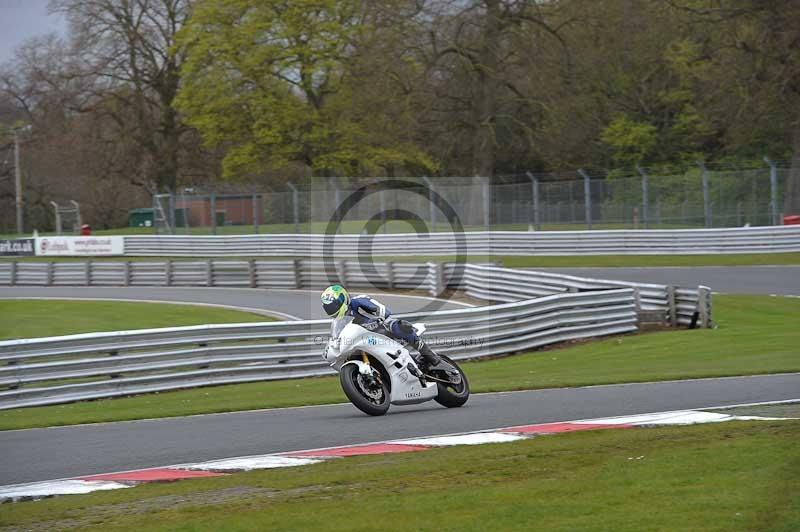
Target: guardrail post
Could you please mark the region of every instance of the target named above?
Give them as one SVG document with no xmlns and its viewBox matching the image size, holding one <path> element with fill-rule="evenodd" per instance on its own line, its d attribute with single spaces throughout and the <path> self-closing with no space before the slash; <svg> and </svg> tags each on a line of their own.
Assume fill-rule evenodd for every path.
<svg viewBox="0 0 800 532">
<path fill-rule="evenodd" d="M 295 289 L 302 289 L 302 260 L 293 260 L 293 268 L 295 284 Z"/>
<path fill-rule="evenodd" d="M 213 263 L 210 259 L 206 261 L 206 286 L 214 286 L 213 269 Z"/>
<path fill-rule="evenodd" d="M 165 285 L 167 286 L 171 286 L 172 284 L 172 263 L 171 259 L 167 259 L 164 264 L 165 268 Z"/>
<path fill-rule="evenodd" d="M 46 275 L 46 285 L 50 286 L 53 284 L 54 274 L 55 263 L 53 262 L 48 262 L 47 264 Z"/>
<path fill-rule="evenodd" d="M 343 286 L 348 286 L 347 277 L 347 267 L 346 260 L 342 260 L 336 262 L 337 275 L 339 284 Z"/>
<path fill-rule="evenodd" d="M 124 264 L 124 269 L 123 273 L 124 277 L 124 285 L 126 286 L 130 286 L 131 282 L 131 263 L 130 261 L 126 261 L 122 264 Z"/>
<path fill-rule="evenodd" d="M 675 286 L 669 285 L 667 289 L 668 322 L 671 327 L 677 327 L 677 314 Z"/>
<path fill-rule="evenodd" d="M 257 288 L 257 267 L 255 259 L 250 259 L 248 262 L 249 284 L 251 288 Z"/>
<path fill-rule="evenodd" d="M 641 303 L 641 295 L 639 287 L 633 287 L 633 294 L 634 304 L 636 316 L 636 323 L 637 329 L 640 327 L 641 321 L 642 306 Z"/>
<path fill-rule="evenodd" d="M 588 230 L 592 230 L 592 216 L 591 193 L 590 179 L 588 174 L 583 169 L 579 169 L 578 172 L 583 177 L 584 183 L 584 202 L 585 220 Z"/>
<path fill-rule="evenodd" d="M 387 270 L 387 275 L 388 289 L 394 289 L 395 278 L 394 271 L 394 262 L 390 261 L 386 262 Z"/>
<path fill-rule="evenodd" d="M 443 276 L 443 269 L 441 263 L 428 262 L 428 274 L 430 282 L 429 287 L 429 292 L 432 297 L 436 297 L 442 292 Z"/>
<path fill-rule="evenodd" d="M 709 185 L 708 172 L 704 162 L 698 161 L 698 165 L 702 172 L 702 186 L 703 198 L 704 212 L 705 228 L 712 228 L 712 216 L 710 196 Z"/>
<path fill-rule="evenodd" d="M 711 320 L 710 321 L 711 307 L 711 292 L 709 287 L 703 286 L 698 286 L 698 306 L 700 326 L 703 328 L 710 328 Z"/>
<path fill-rule="evenodd" d="M 92 262 L 91 260 L 87 260 L 85 264 L 85 285 L 90 286 L 92 278 L 91 279 L 92 271 Z"/>
<path fill-rule="evenodd" d="M 10 285 L 15 285 L 17 280 L 17 262 L 13 260 L 10 264 L 9 281 Z"/>
<path fill-rule="evenodd" d="M 780 225 L 781 223 L 778 208 L 777 174 L 777 166 L 775 162 L 766 156 L 762 159 L 770 166 L 770 188 L 771 194 L 770 209 L 772 221 L 772 225 Z"/>
</svg>

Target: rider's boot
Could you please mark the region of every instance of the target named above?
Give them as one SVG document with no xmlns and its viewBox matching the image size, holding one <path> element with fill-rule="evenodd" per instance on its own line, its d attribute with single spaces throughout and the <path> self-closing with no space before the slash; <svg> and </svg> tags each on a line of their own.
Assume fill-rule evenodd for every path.
<svg viewBox="0 0 800 532">
<path fill-rule="evenodd" d="M 414 348 L 420 353 L 423 362 L 430 368 L 432 368 L 440 364 L 442 361 L 441 357 L 434 352 L 420 337 L 414 344 Z"/>
</svg>

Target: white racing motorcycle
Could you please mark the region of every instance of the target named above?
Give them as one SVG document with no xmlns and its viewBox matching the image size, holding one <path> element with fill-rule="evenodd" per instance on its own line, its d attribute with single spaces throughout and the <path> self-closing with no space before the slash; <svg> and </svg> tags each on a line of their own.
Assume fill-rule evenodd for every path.
<svg viewBox="0 0 800 532">
<path fill-rule="evenodd" d="M 346 317 L 332 322 L 330 338 L 322 356 L 339 373 L 341 386 L 349 399 L 357 408 L 369 415 L 378 416 L 386 413 L 391 404 L 413 404 L 433 400 L 446 407 L 458 407 L 467 402 L 469 395 L 469 386 L 466 376 L 456 363 L 447 357 L 439 355 L 444 362 L 425 373 L 403 345 L 387 336 L 371 331 L 354 323 L 352 317 Z M 413 327 L 418 335 L 423 335 L 426 325 L 416 322 Z"/>
</svg>

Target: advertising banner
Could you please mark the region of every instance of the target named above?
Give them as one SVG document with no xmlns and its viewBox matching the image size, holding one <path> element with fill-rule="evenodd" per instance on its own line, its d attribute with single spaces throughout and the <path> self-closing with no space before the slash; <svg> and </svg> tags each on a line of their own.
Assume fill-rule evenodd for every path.
<svg viewBox="0 0 800 532">
<path fill-rule="evenodd" d="M 35 251 L 37 256 L 89 256 L 120 255 L 124 254 L 124 239 L 120 236 L 99 236 L 59 237 L 41 237 L 36 239 Z"/>
<path fill-rule="evenodd" d="M 32 237 L 27 239 L 0 239 L 0 256 L 30 256 L 35 254 L 35 241 Z"/>
</svg>

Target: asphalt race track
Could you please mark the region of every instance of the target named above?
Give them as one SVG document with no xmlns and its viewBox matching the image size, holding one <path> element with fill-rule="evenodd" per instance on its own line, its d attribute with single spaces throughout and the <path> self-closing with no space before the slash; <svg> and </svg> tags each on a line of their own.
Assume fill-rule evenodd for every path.
<svg viewBox="0 0 800 532">
<path fill-rule="evenodd" d="M 320 290 L 275 290 L 240 288 L 140 287 L 100 287 L 66 286 L 43 287 L 39 286 L 0 287 L 0 298 L 38 298 L 120 299 L 149 301 L 194 303 L 224 305 L 270 312 L 291 319 L 323 319 L 327 317 L 322 310 L 319 298 Z M 427 297 L 390 294 L 371 291 L 370 294 L 384 302 L 396 314 L 420 311 L 435 301 L 435 307 L 428 307 L 428 311 L 462 308 L 470 305 L 453 301 L 435 300 Z"/>
<path fill-rule="evenodd" d="M 709 266 L 701 267 L 579 268 L 525 268 L 535 270 L 590 278 L 673 285 L 690 287 L 700 285 L 709 286 L 713 292 L 728 294 L 755 294 L 800 295 L 800 266 L 750 266 L 718 267 Z"/>
<path fill-rule="evenodd" d="M 256 411 L 153 420 L 0 432 L 0 485 L 11 484 L 250 455 L 496 428 L 523 424 L 559 421 L 800 398 L 800 373 L 779 375 L 681 381 L 473 395 L 464 407 L 450 410 L 433 403 L 402 407 L 393 406 L 388 415 L 378 418 L 368 417 L 349 404 Z"/>
</svg>

